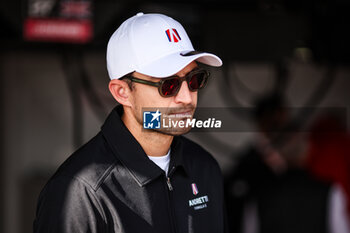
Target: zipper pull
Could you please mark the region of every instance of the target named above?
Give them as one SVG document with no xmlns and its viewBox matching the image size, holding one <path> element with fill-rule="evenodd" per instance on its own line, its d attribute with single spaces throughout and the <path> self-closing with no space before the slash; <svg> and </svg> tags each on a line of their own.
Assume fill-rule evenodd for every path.
<svg viewBox="0 0 350 233">
<path fill-rule="evenodd" d="M 171 178 L 167 177 L 167 183 L 169 190 L 169 191 L 173 191 L 173 188 L 171 184 L 170 179 Z"/>
<path fill-rule="evenodd" d="M 169 171 L 167 175 L 168 178 L 174 171 L 175 170 L 175 166 L 173 166 Z"/>
</svg>

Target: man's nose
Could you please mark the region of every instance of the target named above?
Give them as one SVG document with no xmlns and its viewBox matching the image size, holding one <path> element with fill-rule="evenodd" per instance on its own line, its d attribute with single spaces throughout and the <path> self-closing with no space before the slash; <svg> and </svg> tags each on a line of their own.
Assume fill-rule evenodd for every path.
<svg viewBox="0 0 350 233">
<path fill-rule="evenodd" d="M 183 81 L 182 83 L 179 91 L 175 97 L 175 102 L 177 103 L 190 104 L 192 101 L 192 97 L 191 92 L 188 87 L 188 85 L 186 81 Z"/>
</svg>

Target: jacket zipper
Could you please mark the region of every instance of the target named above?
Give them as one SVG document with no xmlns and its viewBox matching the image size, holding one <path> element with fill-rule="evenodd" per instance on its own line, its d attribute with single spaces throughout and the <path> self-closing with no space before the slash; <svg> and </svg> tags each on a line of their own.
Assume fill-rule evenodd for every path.
<svg viewBox="0 0 350 233">
<path fill-rule="evenodd" d="M 174 189 L 171 183 L 170 176 L 172 173 L 174 169 L 174 166 L 170 171 L 168 175 L 167 177 L 166 175 L 166 179 L 168 198 L 168 206 L 169 210 L 170 220 L 172 227 L 172 232 L 177 233 L 175 217 L 173 203 L 173 191 Z"/>
<path fill-rule="evenodd" d="M 171 184 L 170 179 L 171 178 L 167 177 L 167 183 L 169 191 L 173 191 L 173 188 Z"/>
</svg>

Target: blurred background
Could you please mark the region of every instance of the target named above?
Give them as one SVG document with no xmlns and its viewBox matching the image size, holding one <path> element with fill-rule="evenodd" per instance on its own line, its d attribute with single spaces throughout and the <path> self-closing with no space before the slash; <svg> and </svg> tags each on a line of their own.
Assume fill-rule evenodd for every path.
<svg viewBox="0 0 350 233">
<path fill-rule="evenodd" d="M 48 179 L 65 159 L 75 150 L 98 132 L 106 116 L 116 104 L 107 88 L 109 80 L 106 68 L 105 51 L 109 37 L 124 20 L 139 12 L 166 14 L 178 20 L 187 31 L 196 50 L 212 52 L 222 58 L 224 65 L 220 68 L 210 69 L 212 76 L 209 86 L 200 93 L 199 106 L 231 108 L 231 118 L 234 125 L 251 125 L 255 130 L 233 130 L 229 132 L 192 132 L 186 135 L 212 153 L 219 163 L 225 178 L 225 187 L 230 226 L 233 232 L 346 232 L 349 208 L 346 203 L 350 193 L 350 162 L 349 135 L 350 39 L 348 31 L 350 23 L 350 2 L 345 0 L 230 0 L 145 1 L 101 0 L 1 0 L 0 5 L 0 198 L 0 232 L 11 233 L 31 232 L 38 194 Z M 248 111 L 234 111 L 235 108 Z"/>
</svg>

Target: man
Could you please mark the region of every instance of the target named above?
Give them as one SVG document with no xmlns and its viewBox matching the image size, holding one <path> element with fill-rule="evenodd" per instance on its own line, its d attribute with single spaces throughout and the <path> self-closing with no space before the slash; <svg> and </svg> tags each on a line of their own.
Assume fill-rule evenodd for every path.
<svg viewBox="0 0 350 233">
<path fill-rule="evenodd" d="M 298 128 L 291 128 L 290 109 L 286 108 L 285 98 L 280 92 L 265 95 L 257 99 L 254 115 L 258 130 L 256 140 L 243 151 L 236 162 L 236 167 L 227 175 L 225 184 L 230 228 L 231 232 L 254 233 L 346 233 L 350 232 L 346 216 L 346 199 L 341 189 L 336 185 L 316 179 L 308 169 L 307 162 L 310 151 L 307 134 Z M 325 132 L 318 132 L 318 137 L 326 135 Z M 332 153 L 332 158 L 338 155 Z M 332 137 L 336 135 L 333 130 Z"/>
<path fill-rule="evenodd" d="M 176 21 L 164 15 L 140 13 L 124 22 L 111 37 L 107 49 L 107 68 L 111 79 L 109 89 L 113 96 L 121 105 L 116 107 L 108 117 L 101 130 L 95 137 L 71 156 L 57 171 L 40 194 L 34 228 L 35 233 L 67 232 L 113 232 L 174 233 L 199 232 L 218 233 L 226 231 L 221 174 L 218 164 L 204 149 L 180 135 L 189 130 L 180 128 L 147 130 L 143 129 L 143 107 L 150 107 L 167 110 L 168 115 L 193 115 L 197 102 L 197 91 L 205 86 L 209 73 L 199 68 L 197 62 L 213 66 L 221 66 L 221 60 L 215 55 L 195 51 L 183 27 Z M 159 113 L 155 112 L 153 117 L 158 119 Z"/>
</svg>

